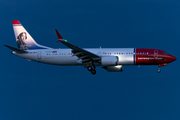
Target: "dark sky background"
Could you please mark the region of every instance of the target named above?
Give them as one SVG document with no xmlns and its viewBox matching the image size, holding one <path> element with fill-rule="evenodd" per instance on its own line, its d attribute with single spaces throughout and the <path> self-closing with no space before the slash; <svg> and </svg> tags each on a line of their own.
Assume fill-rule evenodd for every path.
<svg viewBox="0 0 180 120">
<path fill-rule="evenodd" d="M 0 72 L 1 77 L 0 82 L 0 120 L 102 120 L 180 120 L 180 74 L 179 70 L 180 66 L 179 62 L 180 52 L 180 0 L 85 0 L 1 0 L 0 3 L 0 24 L 1 45 L 0 49 L 1 53 Z M 123 72 L 108 72 L 101 68 L 97 68 L 97 74 L 94 76 L 83 67 L 67 66 L 68 67 L 48 65 L 34 62 L 30 62 L 9 53 L 12 51 L 2 45 L 6 44 L 17 47 L 11 22 L 13 20 L 19 20 L 21 23 L 38 43 L 47 46 L 55 48 L 68 48 L 60 43 L 55 43 L 57 37 L 54 29 L 58 29 L 62 36 L 70 42 L 84 48 L 96 48 L 100 46 L 103 48 L 129 48 L 133 47 L 140 48 L 155 48 L 163 50 L 177 57 L 177 60 L 162 69 L 160 74 L 157 73 L 157 66 L 125 66 Z"/>
</svg>

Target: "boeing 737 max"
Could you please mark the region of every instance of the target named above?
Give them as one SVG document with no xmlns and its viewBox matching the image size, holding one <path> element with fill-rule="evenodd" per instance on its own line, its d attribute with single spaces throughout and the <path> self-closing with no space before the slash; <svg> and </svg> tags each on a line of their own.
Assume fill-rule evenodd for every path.
<svg viewBox="0 0 180 120">
<path fill-rule="evenodd" d="M 95 48 L 97 49 L 92 48 L 86 49 L 78 47 L 68 42 L 64 39 L 62 37 L 58 32 L 56 29 L 57 38 L 58 36 L 58 41 L 56 42 L 60 42 L 70 48 L 71 49 L 55 49 L 43 46 L 36 43 L 35 41 L 20 23 L 19 21 L 15 20 L 12 21 L 12 22 L 16 40 L 18 48 L 12 47 L 13 46 L 6 45 L 4 45 L 14 51 L 11 53 L 13 54 L 23 58 L 41 63 L 51 64 L 54 65 L 75 66 L 83 66 L 94 75 L 95 73 L 96 75 L 96 69 L 95 71 L 96 66 L 100 66 L 110 72 L 119 72 L 123 71 L 123 66 L 126 65 L 158 65 L 158 72 L 160 72 L 160 67 L 165 66 L 169 63 L 175 61 L 176 59 L 177 58 L 169 54 L 165 51 L 156 49 L 132 48 Z"/>
</svg>

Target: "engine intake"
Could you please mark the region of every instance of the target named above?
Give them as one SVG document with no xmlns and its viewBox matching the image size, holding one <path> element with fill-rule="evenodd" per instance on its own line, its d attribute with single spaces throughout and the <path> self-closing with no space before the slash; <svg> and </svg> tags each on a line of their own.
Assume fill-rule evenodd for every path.
<svg viewBox="0 0 180 120">
<path fill-rule="evenodd" d="M 123 70 L 123 66 L 122 65 L 119 65 L 115 66 L 107 66 L 101 67 L 107 70 L 109 72 L 122 72 Z"/>
</svg>

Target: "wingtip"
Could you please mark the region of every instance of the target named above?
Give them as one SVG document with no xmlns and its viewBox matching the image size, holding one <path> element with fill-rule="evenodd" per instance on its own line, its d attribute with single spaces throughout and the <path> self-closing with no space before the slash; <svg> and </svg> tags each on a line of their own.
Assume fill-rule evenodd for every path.
<svg viewBox="0 0 180 120">
<path fill-rule="evenodd" d="M 61 42 L 63 39 L 59 32 L 58 33 L 57 29 L 55 29 L 58 39 L 59 40 L 55 42 Z"/>
</svg>

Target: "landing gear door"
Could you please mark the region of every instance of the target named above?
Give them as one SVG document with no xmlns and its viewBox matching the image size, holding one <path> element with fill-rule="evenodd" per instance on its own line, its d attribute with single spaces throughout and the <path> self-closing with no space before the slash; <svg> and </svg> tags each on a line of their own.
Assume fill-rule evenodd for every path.
<svg viewBox="0 0 180 120">
<path fill-rule="evenodd" d="M 37 54 L 38 59 L 41 59 L 41 51 L 38 51 L 38 56 Z"/>
<path fill-rule="evenodd" d="M 154 58 L 157 59 L 158 57 L 158 50 L 155 50 L 154 53 Z"/>
</svg>

